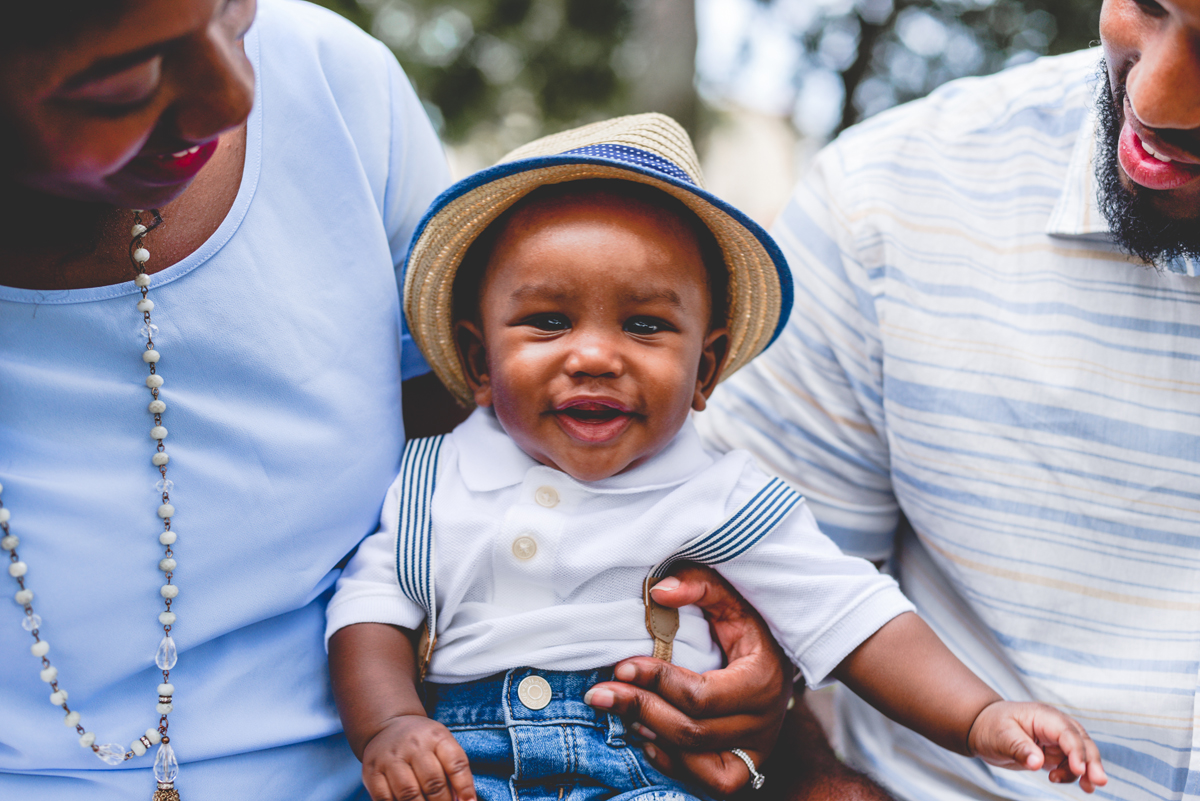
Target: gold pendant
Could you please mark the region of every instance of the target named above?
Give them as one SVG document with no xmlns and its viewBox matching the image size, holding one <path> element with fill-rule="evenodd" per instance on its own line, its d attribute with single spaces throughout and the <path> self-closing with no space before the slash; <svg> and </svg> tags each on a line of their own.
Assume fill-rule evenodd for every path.
<svg viewBox="0 0 1200 801">
<path fill-rule="evenodd" d="M 158 788 L 154 794 L 152 801 L 180 801 L 180 796 L 178 792 L 174 787 L 173 782 L 158 782 Z"/>
</svg>

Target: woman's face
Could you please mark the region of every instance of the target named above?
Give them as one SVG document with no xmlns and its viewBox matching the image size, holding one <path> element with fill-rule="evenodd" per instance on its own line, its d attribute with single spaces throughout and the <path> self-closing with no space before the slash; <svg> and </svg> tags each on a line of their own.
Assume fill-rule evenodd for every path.
<svg viewBox="0 0 1200 801">
<path fill-rule="evenodd" d="M 253 104 L 254 75 L 241 43 L 255 15 L 256 0 L 126 0 L 110 19 L 45 46 L 11 48 L 0 55 L 0 139 L 0 174 L 8 174 L 21 186 L 54 196 L 127 208 L 158 208 L 180 194 L 214 153 L 219 134 L 243 123 Z"/>
</svg>

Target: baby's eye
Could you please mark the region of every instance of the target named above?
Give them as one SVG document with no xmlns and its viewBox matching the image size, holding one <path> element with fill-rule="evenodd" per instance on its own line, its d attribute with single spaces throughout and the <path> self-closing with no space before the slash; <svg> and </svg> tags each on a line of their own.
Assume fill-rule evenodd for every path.
<svg viewBox="0 0 1200 801">
<path fill-rule="evenodd" d="M 670 329 L 670 326 L 662 320 L 651 317 L 635 317 L 630 319 L 623 325 L 626 332 L 638 335 L 649 335 L 659 333 Z"/>
<path fill-rule="evenodd" d="M 555 313 L 547 313 L 529 317 L 523 323 L 543 331 L 560 331 L 569 329 L 571 327 L 570 320 L 563 315 Z"/>
</svg>

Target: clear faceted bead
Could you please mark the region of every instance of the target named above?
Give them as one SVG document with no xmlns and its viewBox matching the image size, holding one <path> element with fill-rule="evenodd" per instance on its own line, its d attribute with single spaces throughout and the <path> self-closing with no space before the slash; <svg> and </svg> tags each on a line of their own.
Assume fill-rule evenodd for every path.
<svg viewBox="0 0 1200 801">
<path fill-rule="evenodd" d="M 155 657 L 155 662 L 159 669 L 168 670 L 174 668 L 177 662 L 177 649 L 172 637 L 166 634 L 158 647 Z"/>
<path fill-rule="evenodd" d="M 159 334 L 159 327 L 152 323 L 147 325 L 143 325 L 138 329 L 139 339 L 140 342 L 145 343 L 149 338 L 157 341 Z"/>
<path fill-rule="evenodd" d="M 26 631 L 32 631 L 41 627 L 42 623 L 42 620 L 38 614 L 35 613 L 26 615 L 22 622 L 22 628 Z"/>
<path fill-rule="evenodd" d="M 172 747 L 164 742 L 159 748 L 154 763 L 154 771 L 157 782 L 174 782 L 178 774 L 178 763 Z"/>
<path fill-rule="evenodd" d="M 168 492 L 168 493 L 173 489 L 174 485 L 173 481 L 169 479 L 161 479 L 155 483 L 155 488 L 159 493 Z"/>
<path fill-rule="evenodd" d="M 110 765 L 120 765 L 125 759 L 125 750 L 123 746 L 113 743 L 101 745 L 96 752 L 97 756 L 106 763 Z"/>
</svg>

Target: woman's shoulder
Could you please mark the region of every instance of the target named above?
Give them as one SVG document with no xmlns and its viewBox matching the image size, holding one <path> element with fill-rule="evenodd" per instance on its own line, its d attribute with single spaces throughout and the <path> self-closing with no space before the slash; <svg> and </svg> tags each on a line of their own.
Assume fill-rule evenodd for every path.
<svg viewBox="0 0 1200 801">
<path fill-rule="evenodd" d="M 263 51 L 263 69 L 278 75 L 290 75 L 299 82 L 311 83 L 314 71 L 319 72 L 334 91 L 335 98 L 339 91 L 388 90 L 388 71 L 395 66 L 395 58 L 383 44 L 342 16 L 326 8 L 301 0 L 260 0 L 256 26 Z"/>
</svg>

